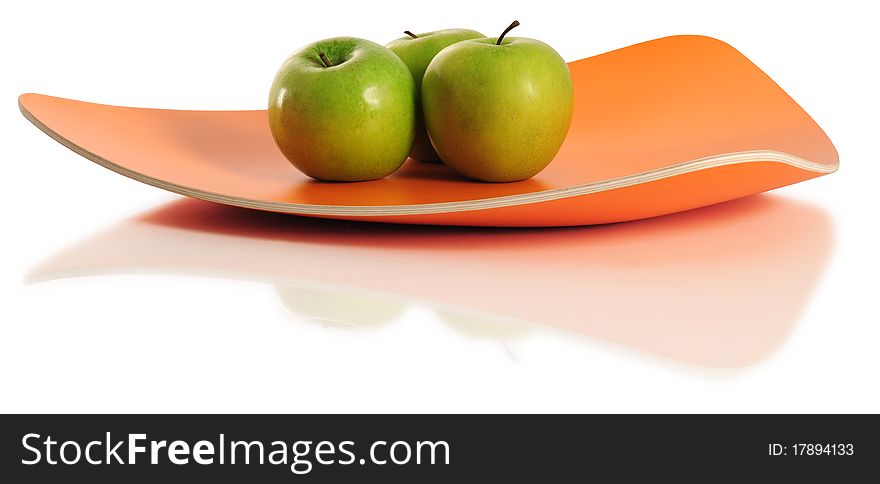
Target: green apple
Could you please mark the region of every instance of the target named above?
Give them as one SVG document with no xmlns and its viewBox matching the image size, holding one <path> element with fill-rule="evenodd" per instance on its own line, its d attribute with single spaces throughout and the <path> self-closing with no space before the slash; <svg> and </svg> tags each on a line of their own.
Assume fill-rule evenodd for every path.
<svg viewBox="0 0 880 484">
<path fill-rule="evenodd" d="M 537 174 L 550 163 L 563 143 L 570 125 L 573 109 L 573 88 L 568 66 L 556 51 L 546 44 L 536 40 L 523 38 L 505 38 L 506 32 L 520 24 L 516 21 L 497 38 L 465 40 L 445 48 L 428 65 L 422 83 L 422 106 L 427 130 L 434 147 L 447 165 L 464 176 L 482 181 L 505 182 L 527 179 Z"/>
<path fill-rule="evenodd" d="M 414 139 L 418 93 L 408 68 L 398 56 L 385 47 L 367 40 L 348 37 L 338 37 L 312 43 L 293 53 L 280 68 L 271 87 L 268 112 L 270 130 L 280 150 L 291 163 L 308 176 L 325 181 L 360 181 L 381 178 L 397 170 L 406 160 Z"/>
<path fill-rule="evenodd" d="M 447 29 L 415 35 L 407 30 L 405 36 L 390 42 L 386 46 L 398 55 L 404 62 L 410 70 L 415 81 L 417 90 L 420 90 L 423 76 L 427 67 L 436 54 L 445 48 L 460 41 L 477 38 L 486 38 L 483 34 L 476 31 L 464 29 Z M 415 138 L 410 155 L 413 159 L 424 161 L 440 161 L 439 157 L 433 148 L 424 126 L 419 102 L 417 108 L 417 122 Z"/>
</svg>

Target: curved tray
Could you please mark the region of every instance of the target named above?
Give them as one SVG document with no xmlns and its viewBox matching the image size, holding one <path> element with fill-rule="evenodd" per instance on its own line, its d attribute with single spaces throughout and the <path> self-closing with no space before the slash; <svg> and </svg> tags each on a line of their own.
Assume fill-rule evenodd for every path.
<svg viewBox="0 0 880 484">
<path fill-rule="evenodd" d="M 315 182 L 293 168 L 278 151 L 269 132 L 265 111 L 193 111 L 146 109 L 102 105 L 26 93 L 18 100 L 23 115 L 50 136 L 81 155 L 125 176 L 186 196 L 235 206 L 319 217 L 404 223 L 496 226 L 551 226 L 596 224 L 640 219 L 690 209 L 773 189 L 833 172 L 838 168 L 838 153 L 823 131 L 778 85 L 735 49 L 718 40 L 700 36 L 674 36 L 655 40 L 569 63 L 575 87 L 575 111 L 569 134 L 554 162 L 534 179 L 506 184 L 488 184 L 461 179 L 445 166 L 408 161 L 400 171 L 382 180 L 348 184 Z"/>
</svg>

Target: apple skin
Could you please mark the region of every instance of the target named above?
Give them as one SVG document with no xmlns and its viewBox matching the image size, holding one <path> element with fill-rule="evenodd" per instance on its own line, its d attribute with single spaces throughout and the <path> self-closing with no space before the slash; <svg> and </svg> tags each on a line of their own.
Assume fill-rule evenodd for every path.
<svg viewBox="0 0 880 484">
<path fill-rule="evenodd" d="M 419 34 L 416 39 L 406 35 L 385 45 L 401 58 L 410 70 L 415 81 L 417 90 L 420 91 L 423 76 L 427 67 L 436 54 L 445 48 L 460 41 L 486 37 L 481 33 L 473 30 L 461 29 L 447 29 Z M 419 101 L 417 108 L 416 134 L 410 157 L 416 160 L 438 162 L 440 158 L 434 149 L 427 134 L 421 112 L 421 104 Z"/>
<path fill-rule="evenodd" d="M 573 109 L 573 88 L 568 66 L 558 53 L 545 43 L 531 39 L 505 37 L 500 45 L 495 45 L 496 38 L 467 40 L 455 44 L 441 51 L 427 67 L 422 84 L 422 103 L 426 127 L 434 147 L 447 165 L 466 177 L 489 182 L 507 182 L 528 179 L 543 170 L 552 160 L 563 143 L 570 125 Z"/>
<path fill-rule="evenodd" d="M 406 160 L 414 139 L 418 93 L 410 71 L 398 56 L 385 47 L 367 40 L 349 37 L 338 37 L 319 41 L 305 46 L 291 55 L 280 68 L 270 90 L 268 114 L 270 130 L 279 149 L 292 164 L 308 176 L 324 181 L 361 181 L 382 178 L 397 170 Z M 323 51 L 333 65 L 328 68 L 318 55 Z"/>
</svg>

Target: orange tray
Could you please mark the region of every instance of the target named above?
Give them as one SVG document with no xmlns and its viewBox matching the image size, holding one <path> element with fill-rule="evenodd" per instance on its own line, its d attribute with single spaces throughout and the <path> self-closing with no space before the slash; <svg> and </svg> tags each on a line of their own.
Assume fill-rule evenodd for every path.
<svg viewBox="0 0 880 484">
<path fill-rule="evenodd" d="M 19 98 L 21 112 L 41 130 L 84 157 L 121 174 L 182 195 L 235 206 L 318 217 L 403 223 L 492 226 L 555 226 L 597 224 L 633 220 L 687 210 L 777 188 L 833 172 L 838 168 L 838 153 L 821 128 L 778 85 L 734 48 L 716 39 L 699 36 L 675 36 L 650 41 L 570 63 L 575 90 L 575 107 L 571 129 L 556 159 L 539 175 L 527 181 L 502 184 L 479 183 L 461 178 L 442 165 L 408 161 L 400 171 L 382 180 L 346 184 L 317 182 L 300 173 L 287 162 L 273 143 L 265 111 L 191 111 L 133 108 L 103 105 L 26 93 Z"/>
</svg>

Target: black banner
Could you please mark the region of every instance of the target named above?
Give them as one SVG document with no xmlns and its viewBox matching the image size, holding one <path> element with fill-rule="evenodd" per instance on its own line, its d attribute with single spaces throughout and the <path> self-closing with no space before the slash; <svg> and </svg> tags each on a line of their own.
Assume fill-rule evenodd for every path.
<svg viewBox="0 0 880 484">
<path fill-rule="evenodd" d="M 851 482 L 878 473 L 880 417 L 874 415 L 461 415 L 0 415 L 2 434 L 0 481 L 7 482 L 262 482 L 466 482 L 569 482 L 671 479 L 675 482 L 713 482 L 718 480 L 749 479 L 750 483 L 826 477 L 834 482 Z"/>
</svg>

